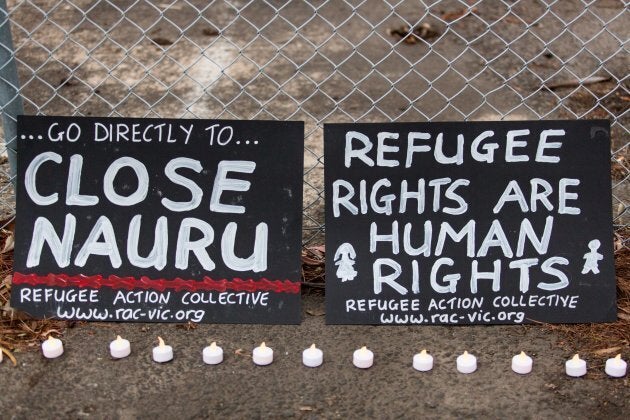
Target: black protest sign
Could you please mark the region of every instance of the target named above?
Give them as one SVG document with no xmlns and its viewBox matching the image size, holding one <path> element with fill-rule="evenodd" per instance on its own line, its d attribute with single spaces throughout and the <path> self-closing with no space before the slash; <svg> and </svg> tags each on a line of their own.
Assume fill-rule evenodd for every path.
<svg viewBox="0 0 630 420">
<path fill-rule="evenodd" d="M 608 322 L 616 319 L 616 299 L 612 241 L 609 121 L 588 121 L 553 121 L 369 124 L 331 124 L 324 127 L 326 207 L 326 314 L 328 324 L 504 324 L 536 322 Z"/>
<path fill-rule="evenodd" d="M 303 122 L 44 117 L 19 117 L 18 123 L 17 221 L 12 306 L 39 317 L 115 321 L 192 322 L 293 324 L 300 322 L 300 269 L 303 151 Z"/>
</svg>

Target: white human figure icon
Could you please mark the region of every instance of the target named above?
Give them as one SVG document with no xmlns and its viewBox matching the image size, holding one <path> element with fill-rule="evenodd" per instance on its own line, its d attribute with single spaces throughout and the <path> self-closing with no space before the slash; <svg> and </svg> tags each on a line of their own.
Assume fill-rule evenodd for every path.
<svg viewBox="0 0 630 420">
<path fill-rule="evenodd" d="M 357 273 L 353 267 L 355 263 L 356 253 L 352 245 L 348 243 L 342 243 L 338 248 L 336 252 L 334 257 L 335 263 L 338 267 L 336 272 L 336 276 L 343 282 L 347 281 L 352 280 L 356 277 Z"/>
<path fill-rule="evenodd" d="M 584 258 L 585 262 L 583 267 L 582 274 L 586 274 L 591 271 L 594 274 L 598 274 L 600 271 L 598 267 L 598 262 L 602 260 L 604 256 L 597 251 L 601 245 L 600 241 L 596 239 L 589 241 L 588 248 L 589 246 L 590 251 L 584 254 Z"/>
</svg>

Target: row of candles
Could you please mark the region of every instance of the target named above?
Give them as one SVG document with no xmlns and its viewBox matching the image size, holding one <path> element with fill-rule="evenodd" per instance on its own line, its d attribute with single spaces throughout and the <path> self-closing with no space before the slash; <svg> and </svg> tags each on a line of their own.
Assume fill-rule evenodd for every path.
<svg viewBox="0 0 630 420">
<path fill-rule="evenodd" d="M 158 345 L 151 350 L 154 362 L 163 363 L 171 361 L 174 357 L 172 346 L 166 344 L 162 338 L 158 336 Z M 587 373 L 587 363 L 576 354 L 564 363 L 567 376 L 580 377 Z M 627 365 L 620 354 L 607 360 L 605 366 L 605 372 L 612 377 L 622 377 L 626 375 Z M 456 359 L 456 368 L 460 373 L 469 374 L 477 371 L 477 357 L 465 351 Z M 323 351 L 314 344 L 302 352 L 303 364 L 308 367 L 317 367 L 323 364 Z M 366 369 L 371 367 L 374 362 L 374 353 L 364 346 L 353 352 L 353 363 L 357 368 Z M 255 364 L 261 366 L 270 365 L 273 361 L 273 350 L 264 343 L 253 349 L 252 359 Z M 42 344 L 42 353 L 47 358 L 57 358 L 63 354 L 63 344 L 60 339 L 50 336 Z M 131 346 L 129 341 L 118 336 L 109 346 L 111 356 L 116 359 L 125 358 L 131 354 Z M 522 352 L 513 357 L 511 365 L 513 371 L 519 374 L 527 374 L 531 372 L 533 367 L 533 359 Z M 212 365 L 220 364 L 223 360 L 223 350 L 214 342 L 202 350 L 202 356 L 204 363 Z M 425 372 L 433 369 L 433 357 L 425 349 L 413 356 L 412 365 L 414 369 Z M 0 363 L 2 360 L 2 355 L 0 351 Z"/>
</svg>

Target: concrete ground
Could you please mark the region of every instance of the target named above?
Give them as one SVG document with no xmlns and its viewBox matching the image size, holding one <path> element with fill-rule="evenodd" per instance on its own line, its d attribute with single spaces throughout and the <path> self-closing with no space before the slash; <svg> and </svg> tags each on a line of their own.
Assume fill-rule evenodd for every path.
<svg viewBox="0 0 630 420">
<path fill-rule="evenodd" d="M 602 374 L 603 365 L 589 365 L 589 372 L 584 378 L 574 379 L 564 375 L 564 361 L 572 355 L 557 345 L 558 336 L 539 326 L 411 327 L 325 326 L 322 296 L 305 296 L 303 323 L 299 326 L 201 325 L 189 330 L 174 324 L 81 324 L 67 331 L 64 337 L 65 353 L 60 359 L 47 360 L 38 352 L 17 353 L 18 367 L 13 367 L 7 359 L 0 367 L 0 411 L 6 419 L 61 418 L 156 418 L 448 418 L 627 418 L 630 411 L 630 378 L 612 379 Z M 522 350 L 534 357 L 534 371 L 522 377 L 510 371 L 510 357 Z M 160 335 L 174 348 L 175 359 L 167 364 L 152 363 L 151 350 Z M 301 364 L 301 352 L 313 342 L 325 351 L 325 362 L 320 368 L 307 368 Z M 132 342 L 132 354 L 126 359 L 112 360 L 107 345 L 118 333 Z M 412 355 L 425 347 L 435 356 L 435 368 L 429 373 L 415 372 L 411 366 Z M 366 370 L 357 369 L 351 364 L 353 350 L 365 344 L 375 353 L 375 366 Z M 274 363 L 266 367 L 254 366 L 250 351 L 263 340 L 274 349 Z M 215 340 L 225 351 L 224 363 L 216 366 L 203 365 L 200 350 Z M 456 373 L 455 358 L 466 349 L 478 356 L 478 371 L 468 375 Z"/>
</svg>

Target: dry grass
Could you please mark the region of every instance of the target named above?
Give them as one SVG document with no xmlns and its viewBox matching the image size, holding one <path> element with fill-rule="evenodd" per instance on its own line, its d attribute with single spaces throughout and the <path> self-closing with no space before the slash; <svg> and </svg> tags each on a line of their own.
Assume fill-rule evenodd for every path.
<svg viewBox="0 0 630 420">
<path fill-rule="evenodd" d="M 0 279 L 2 279 L 0 285 L 0 350 L 16 364 L 13 352 L 17 350 L 23 350 L 31 348 L 38 348 L 41 341 L 50 335 L 57 336 L 61 335 L 69 323 L 65 321 L 46 319 L 48 320 L 36 320 L 29 317 L 25 314 L 14 310 L 10 307 L 9 302 L 11 286 L 12 260 L 12 252 L 7 252 L 0 255 Z"/>
<path fill-rule="evenodd" d="M 325 289 L 325 245 L 319 245 L 306 248 L 302 250 L 302 272 L 303 288 L 311 292 Z"/>
</svg>

